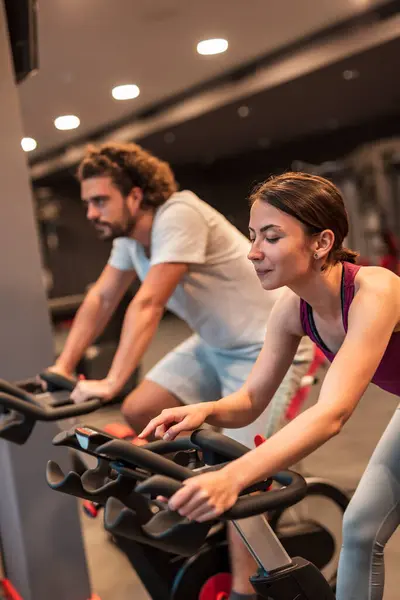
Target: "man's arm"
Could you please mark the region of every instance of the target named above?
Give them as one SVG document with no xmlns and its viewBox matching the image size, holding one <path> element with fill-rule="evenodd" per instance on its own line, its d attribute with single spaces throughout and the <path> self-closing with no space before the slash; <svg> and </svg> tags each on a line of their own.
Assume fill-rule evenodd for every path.
<svg viewBox="0 0 400 600">
<path fill-rule="evenodd" d="M 149 271 L 139 290 L 131 302 L 126 313 L 119 345 L 107 377 L 101 381 L 85 381 L 79 382 L 71 397 L 77 402 L 82 402 L 91 397 L 98 396 L 106 399 L 110 399 L 117 395 L 138 365 L 157 329 L 169 298 L 188 269 L 188 263 L 162 263 L 153 266 Z"/>
<path fill-rule="evenodd" d="M 107 378 L 112 381 L 117 391 L 122 388 L 136 367 L 147 348 L 157 329 L 164 312 L 166 304 L 178 284 L 189 268 L 186 263 L 163 263 L 151 267 L 141 287 L 128 308 L 124 321 L 120 342 Z"/>
<path fill-rule="evenodd" d="M 101 334 L 123 296 L 136 277 L 135 270 L 125 271 L 106 265 L 98 280 L 90 289 L 77 313 L 63 350 L 55 364 L 54 369 L 67 376 L 71 376 L 77 364 L 90 344 Z"/>
</svg>

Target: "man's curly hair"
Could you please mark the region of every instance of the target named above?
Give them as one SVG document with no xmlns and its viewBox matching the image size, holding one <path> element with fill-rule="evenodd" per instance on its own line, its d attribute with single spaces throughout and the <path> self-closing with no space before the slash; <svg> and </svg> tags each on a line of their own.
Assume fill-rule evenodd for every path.
<svg viewBox="0 0 400 600">
<path fill-rule="evenodd" d="M 119 189 L 123 196 L 127 196 L 134 187 L 139 187 L 143 193 L 142 208 L 154 210 L 165 202 L 178 188 L 174 175 L 168 163 L 157 158 L 137 144 L 106 143 L 99 146 L 88 146 L 85 156 L 78 167 L 77 176 L 79 181 L 98 176 L 110 176 L 115 186 Z"/>
</svg>

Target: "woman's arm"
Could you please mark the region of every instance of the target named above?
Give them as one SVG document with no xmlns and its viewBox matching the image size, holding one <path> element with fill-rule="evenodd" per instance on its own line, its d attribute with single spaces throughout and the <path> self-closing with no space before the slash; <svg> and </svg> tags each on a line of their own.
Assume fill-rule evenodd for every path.
<svg viewBox="0 0 400 600">
<path fill-rule="evenodd" d="M 289 467 L 308 455 L 340 431 L 353 412 L 378 367 L 394 329 L 399 321 L 400 282 L 397 277 L 378 274 L 364 279 L 352 303 L 349 315 L 349 327 L 346 337 L 327 374 L 321 389 L 318 403 L 304 412 L 263 444 L 215 473 L 201 475 L 185 481 L 184 486 L 170 500 L 170 508 L 192 519 L 203 521 L 215 517 L 231 507 L 242 489 L 281 470 Z"/>
<path fill-rule="evenodd" d="M 330 367 L 322 385 L 318 403 L 304 412 L 257 449 L 225 468 L 241 476 L 240 487 L 242 488 L 264 477 L 289 467 L 308 455 L 332 437 L 338 434 L 355 409 L 372 378 L 382 358 L 394 329 L 399 320 L 400 285 L 398 279 L 379 272 L 361 282 L 360 288 L 350 307 L 348 332 L 340 349 Z"/>
</svg>

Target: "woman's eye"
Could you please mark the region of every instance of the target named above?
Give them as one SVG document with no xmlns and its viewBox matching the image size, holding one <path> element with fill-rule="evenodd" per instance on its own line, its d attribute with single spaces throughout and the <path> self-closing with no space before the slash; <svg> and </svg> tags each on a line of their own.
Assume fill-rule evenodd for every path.
<svg viewBox="0 0 400 600">
<path fill-rule="evenodd" d="M 276 243 L 280 238 L 278 237 L 274 237 L 276 238 L 264 238 L 270 243 Z"/>
</svg>

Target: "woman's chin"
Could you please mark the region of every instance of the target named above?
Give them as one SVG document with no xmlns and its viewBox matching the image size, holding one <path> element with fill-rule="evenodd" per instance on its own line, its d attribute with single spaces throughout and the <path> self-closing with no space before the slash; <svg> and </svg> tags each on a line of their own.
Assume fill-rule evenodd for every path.
<svg viewBox="0 0 400 600">
<path fill-rule="evenodd" d="M 267 291 L 270 291 L 275 290 L 280 288 L 285 284 L 278 282 L 271 279 L 268 279 L 261 281 L 262 288 Z"/>
</svg>

